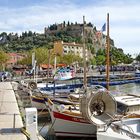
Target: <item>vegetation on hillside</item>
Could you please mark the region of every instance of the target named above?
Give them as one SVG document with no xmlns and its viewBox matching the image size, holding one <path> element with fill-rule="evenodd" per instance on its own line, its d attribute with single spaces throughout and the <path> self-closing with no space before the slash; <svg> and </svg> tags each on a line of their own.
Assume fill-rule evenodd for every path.
<svg viewBox="0 0 140 140">
<path fill-rule="evenodd" d="M 32 52 L 36 52 L 36 57 L 37 63 L 38 65 L 42 63 L 48 63 L 48 59 L 50 58 L 50 63 L 54 63 L 54 54 L 55 53 L 48 51 L 53 47 L 53 43 L 56 41 L 62 40 L 65 42 L 71 42 L 82 43 L 82 36 L 75 36 L 68 34 L 68 30 L 71 30 L 69 25 L 74 25 L 69 23 L 67 24 L 68 28 L 65 30 L 61 30 L 54 34 L 49 35 L 36 33 L 31 31 L 26 31 L 19 35 L 16 33 L 9 33 L 4 32 L 0 34 L 0 48 L 2 51 L 3 49 L 2 54 L 8 52 L 19 52 L 27 54 L 27 58 L 23 59 L 20 63 L 30 65 L 31 63 L 31 56 Z M 86 37 L 86 47 L 90 50 L 92 54 L 92 59 L 91 57 L 87 64 L 101 65 L 105 65 L 106 61 L 106 52 L 104 48 L 97 50 L 97 48 L 96 47 L 100 45 L 100 41 L 95 42 L 93 43 L 94 34 L 91 34 L 91 32 L 89 32 Z M 110 51 L 110 59 L 111 65 L 116 65 L 122 63 L 128 64 L 132 62 L 133 60 L 130 54 L 124 54 L 123 50 L 115 47 L 112 47 Z M 57 62 L 60 63 L 65 63 L 69 65 L 73 63 L 73 62 L 78 63 L 82 63 L 82 59 L 78 56 L 75 56 L 71 54 L 70 54 L 63 56 L 57 56 Z M 8 58 L 5 59 L 5 55 L 1 55 L 0 60 L 0 64 L 4 63 Z M 55 24 L 48 27 L 52 30 L 56 29 L 57 28 Z M 111 43 L 110 44 L 114 46 L 114 41 L 110 38 Z M 96 28 L 94 27 L 92 32 L 96 32 Z M 89 27 L 93 27 L 93 25 L 90 22 Z M 63 24 L 66 26 L 66 23 Z M 49 55 L 49 52 L 50 52 L 50 56 Z"/>
</svg>

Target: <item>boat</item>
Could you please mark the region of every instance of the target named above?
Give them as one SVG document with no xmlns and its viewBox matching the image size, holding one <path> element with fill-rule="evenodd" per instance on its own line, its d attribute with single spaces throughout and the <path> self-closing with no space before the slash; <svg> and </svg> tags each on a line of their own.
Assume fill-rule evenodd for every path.
<svg viewBox="0 0 140 140">
<path fill-rule="evenodd" d="M 139 83 L 140 82 L 140 78 L 138 78 L 134 77 L 136 78 L 126 79 L 118 80 L 114 81 L 116 80 L 112 81 L 109 81 L 109 86 L 121 85 L 131 83 Z M 107 81 L 91 81 L 91 83 L 89 84 L 94 85 L 101 85 L 105 87 L 107 86 Z"/>
<path fill-rule="evenodd" d="M 79 101 L 79 96 L 83 96 L 82 95 L 80 95 L 84 93 L 80 93 L 81 88 L 80 90 L 80 88 L 77 88 L 73 91 L 75 92 L 55 92 L 55 94 L 44 94 L 38 90 L 30 91 L 30 97 L 32 106 L 37 108 L 38 111 L 44 111 L 48 112 L 48 105 L 45 104 L 46 97 L 47 98 L 49 97 L 52 101 L 56 101 L 54 100 L 59 98 L 60 101 L 60 98 L 65 100 L 69 100 L 73 102 L 77 101 L 78 103 Z M 100 90 L 106 90 L 105 88 L 99 85 L 93 85 L 91 86 L 93 91 Z"/>
<path fill-rule="evenodd" d="M 128 119 L 123 119 L 119 121 L 113 121 L 109 124 L 104 126 L 104 129 L 100 130 L 98 128 L 97 135 L 97 140 L 105 140 L 103 139 L 112 140 L 139 140 L 140 138 L 140 118 L 130 118 Z"/>
<path fill-rule="evenodd" d="M 86 106 L 87 106 L 89 101 L 90 101 L 90 97 L 91 95 L 96 97 L 96 95 L 101 95 L 99 96 L 104 97 L 104 95 L 108 95 L 108 99 L 106 98 L 105 98 L 102 100 L 106 99 L 109 103 L 112 96 L 112 98 L 114 97 L 109 94 L 104 94 L 104 90 L 101 90 L 97 88 L 87 86 L 86 69 L 86 64 L 85 59 L 84 60 L 84 76 L 83 88 L 80 88 L 77 93 L 78 97 L 78 100 L 75 100 L 76 96 L 68 98 L 67 99 L 70 100 L 68 105 L 66 99 L 62 102 L 62 100 L 60 104 L 59 100 L 60 102 L 59 98 L 57 101 L 53 102 L 48 98 L 45 98 L 45 102 L 47 106 L 48 104 L 48 109 L 50 113 L 52 122 L 52 124 L 51 128 L 53 128 L 55 135 L 58 136 L 65 137 L 63 136 L 72 137 L 96 137 L 97 125 L 92 124 L 88 118 L 85 114 L 87 114 L 87 110 L 85 110 Z M 102 109 L 102 102 L 96 102 L 93 105 L 92 109 L 94 109 L 94 112 L 98 114 L 99 113 L 103 111 L 104 110 L 108 109 L 108 107 L 106 108 L 103 107 L 103 110 Z M 83 18 L 83 35 L 84 33 L 84 22 L 85 24 L 84 16 Z M 83 44 L 83 51 L 85 51 L 85 44 Z M 84 59 L 85 57 L 85 52 L 83 52 L 83 57 Z M 112 110 L 116 104 L 115 105 L 110 107 Z"/>
<path fill-rule="evenodd" d="M 140 96 L 128 94 L 125 94 L 114 96 L 108 91 L 102 90 L 97 90 L 99 91 L 95 94 L 88 94 L 91 96 L 85 96 L 85 98 L 82 98 L 81 103 L 81 108 L 82 116 L 88 120 L 93 126 L 97 126 L 97 140 L 105 140 L 103 139 L 112 140 L 139 140 L 140 138 Z"/>
<path fill-rule="evenodd" d="M 48 109 L 50 113 L 53 126 L 52 127 L 56 136 L 59 137 L 96 137 L 96 132 L 97 128 L 96 125 L 92 125 L 92 123 L 91 123 L 84 117 L 83 116 L 81 112 L 79 102 L 78 103 L 76 99 L 76 101 L 71 98 L 69 99 L 71 100 L 66 100 L 58 99 L 54 101 L 52 101 L 49 98 L 45 99 L 45 101 L 46 105 L 47 104 L 49 108 Z M 81 98 L 82 98 L 84 94 L 84 89 L 83 92 L 80 88 L 80 94 Z M 95 91 L 91 89 L 93 88 L 88 88 L 88 91 L 90 95 L 92 91 Z"/>
<path fill-rule="evenodd" d="M 139 109 L 140 107 L 139 100 L 138 96 L 134 95 L 126 95 L 125 97 L 123 96 L 117 96 L 113 103 L 112 101 L 109 108 L 108 104 L 109 104 L 107 100 L 101 100 L 101 105 L 102 112 L 97 114 L 94 113 L 94 112 L 91 108 L 94 103 L 94 98 L 92 99 L 91 97 L 91 104 L 90 102 L 88 107 L 87 105 L 87 114 L 85 114 L 93 125 L 98 125 L 97 132 L 97 140 L 105 140 L 103 139 L 112 140 L 140 140 L 140 126 Z M 107 82 L 107 86 L 109 89 L 109 78 L 108 76 Z M 104 113 L 108 116 L 107 117 L 103 117 L 102 113 Z M 118 113 L 124 113 L 119 117 Z M 107 17 L 107 18 L 109 22 L 109 13 Z M 108 108 L 108 112 L 104 109 Z M 91 113 L 92 115 L 92 117 L 88 117 L 90 116 Z M 110 116 L 106 114 L 110 113 Z M 116 104 L 116 108 L 115 110 L 115 103 Z M 114 108 L 112 108 L 112 104 L 114 107 Z M 109 58 L 109 53 L 107 53 L 108 55 Z M 108 75 L 109 77 L 109 73 L 108 71 Z M 108 27 L 109 29 L 109 24 Z M 118 101 L 118 106 L 117 104 Z M 131 115 L 132 112 L 132 117 Z"/>
<path fill-rule="evenodd" d="M 140 104 L 139 102 L 140 98 L 139 98 L 134 95 L 120 95 L 117 97 L 115 97 L 107 92 L 107 90 L 104 94 L 102 90 L 96 94 L 90 94 L 92 95 L 88 97 L 89 100 L 87 100 L 87 97 L 81 102 L 82 107 L 81 110 L 83 117 L 87 119 L 93 126 L 97 126 L 97 140 L 105 140 L 103 139 L 112 140 L 139 140 L 140 138 L 140 115 L 139 117 L 140 109 Z M 118 104 L 118 102 L 123 104 L 122 105 Z M 121 110 L 117 110 L 121 108 Z M 126 112 L 123 111 L 125 110 Z"/>
<path fill-rule="evenodd" d="M 73 69 L 71 68 L 65 67 L 67 68 L 60 68 L 56 71 L 54 76 L 54 80 L 65 80 L 70 79 L 74 77 L 75 77 L 75 73 Z"/>
<path fill-rule="evenodd" d="M 140 116 L 140 96 L 135 94 L 123 94 L 117 93 L 114 97 L 116 101 L 117 105 L 117 115 L 123 115 L 123 118 L 139 118 Z"/>
<path fill-rule="evenodd" d="M 48 94 L 51 94 L 55 92 L 57 93 L 66 92 L 70 93 L 68 92 L 72 92 L 77 88 L 81 88 L 83 86 L 83 82 L 81 78 L 79 77 L 75 77 L 73 78 L 72 78 L 64 80 L 56 80 L 51 83 L 46 84 L 46 86 L 44 87 L 39 87 L 37 88 L 41 91 L 40 92 Z"/>
</svg>

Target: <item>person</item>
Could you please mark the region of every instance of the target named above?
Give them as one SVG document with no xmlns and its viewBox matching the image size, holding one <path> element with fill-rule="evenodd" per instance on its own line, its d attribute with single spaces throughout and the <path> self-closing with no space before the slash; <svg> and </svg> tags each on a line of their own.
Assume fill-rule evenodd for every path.
<svg viewBox="0 0 140 140">
<path fill-rule="evenodd" d="M 101 76 L 102 74 L 102 67 L 100 65 L 99 70 Z"/>
</svg>

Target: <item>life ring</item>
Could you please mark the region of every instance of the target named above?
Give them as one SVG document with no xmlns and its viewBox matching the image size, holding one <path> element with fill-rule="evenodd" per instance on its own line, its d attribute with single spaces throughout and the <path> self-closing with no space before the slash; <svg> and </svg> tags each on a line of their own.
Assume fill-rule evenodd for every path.
<svg viewBox="0 0 140 140">
<path fill-rule="evenodd" d="M 36 83 L 32 81 L 33 82 L 29 82 L 28 87 L 31 89 L 36 89 L 37 88 L 37 84 Z"/>
</svg>

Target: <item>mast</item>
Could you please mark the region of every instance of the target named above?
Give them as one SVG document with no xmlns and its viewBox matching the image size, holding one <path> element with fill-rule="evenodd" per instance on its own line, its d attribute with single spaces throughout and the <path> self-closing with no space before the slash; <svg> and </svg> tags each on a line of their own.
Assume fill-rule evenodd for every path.
<svg viewBox="0 0 140 140">
<path fill-rule="evenodd" d="M 50 65 L 50 52 L 51 52 L 49 48 L 48 53 L 48 61 L 47 74 L 47 84 L 49 80 L 48 81 L 49 77 Z"/>
<path fill-rule="evenodd" d="M 106 62 L 106 66 L 107 64 L 106 71 L 106 76 L 107 86 L 108 91 L 109 89 L 110 75 L 109 76 L 110 72 L 109 74 L 110 68 L 110 44 L 109 31 L 109 12 L 107 15 L 107 34 L 106 47 L 106 55 L 107 53 L 106 59 L 107 57 Z"/>
<path fill-rule="evenodd" d="M 83 39 L 83 59 L 84 73 L 84 84 L 83 82 L 84 86 L 83 84 L 84 88 L 85 92 L 87 89 L 87 83 L 86 70 L 86 51 L 85 38 L 85 16 L 83 16 L 83 37 L 82 35 Z"/>
</svg>

